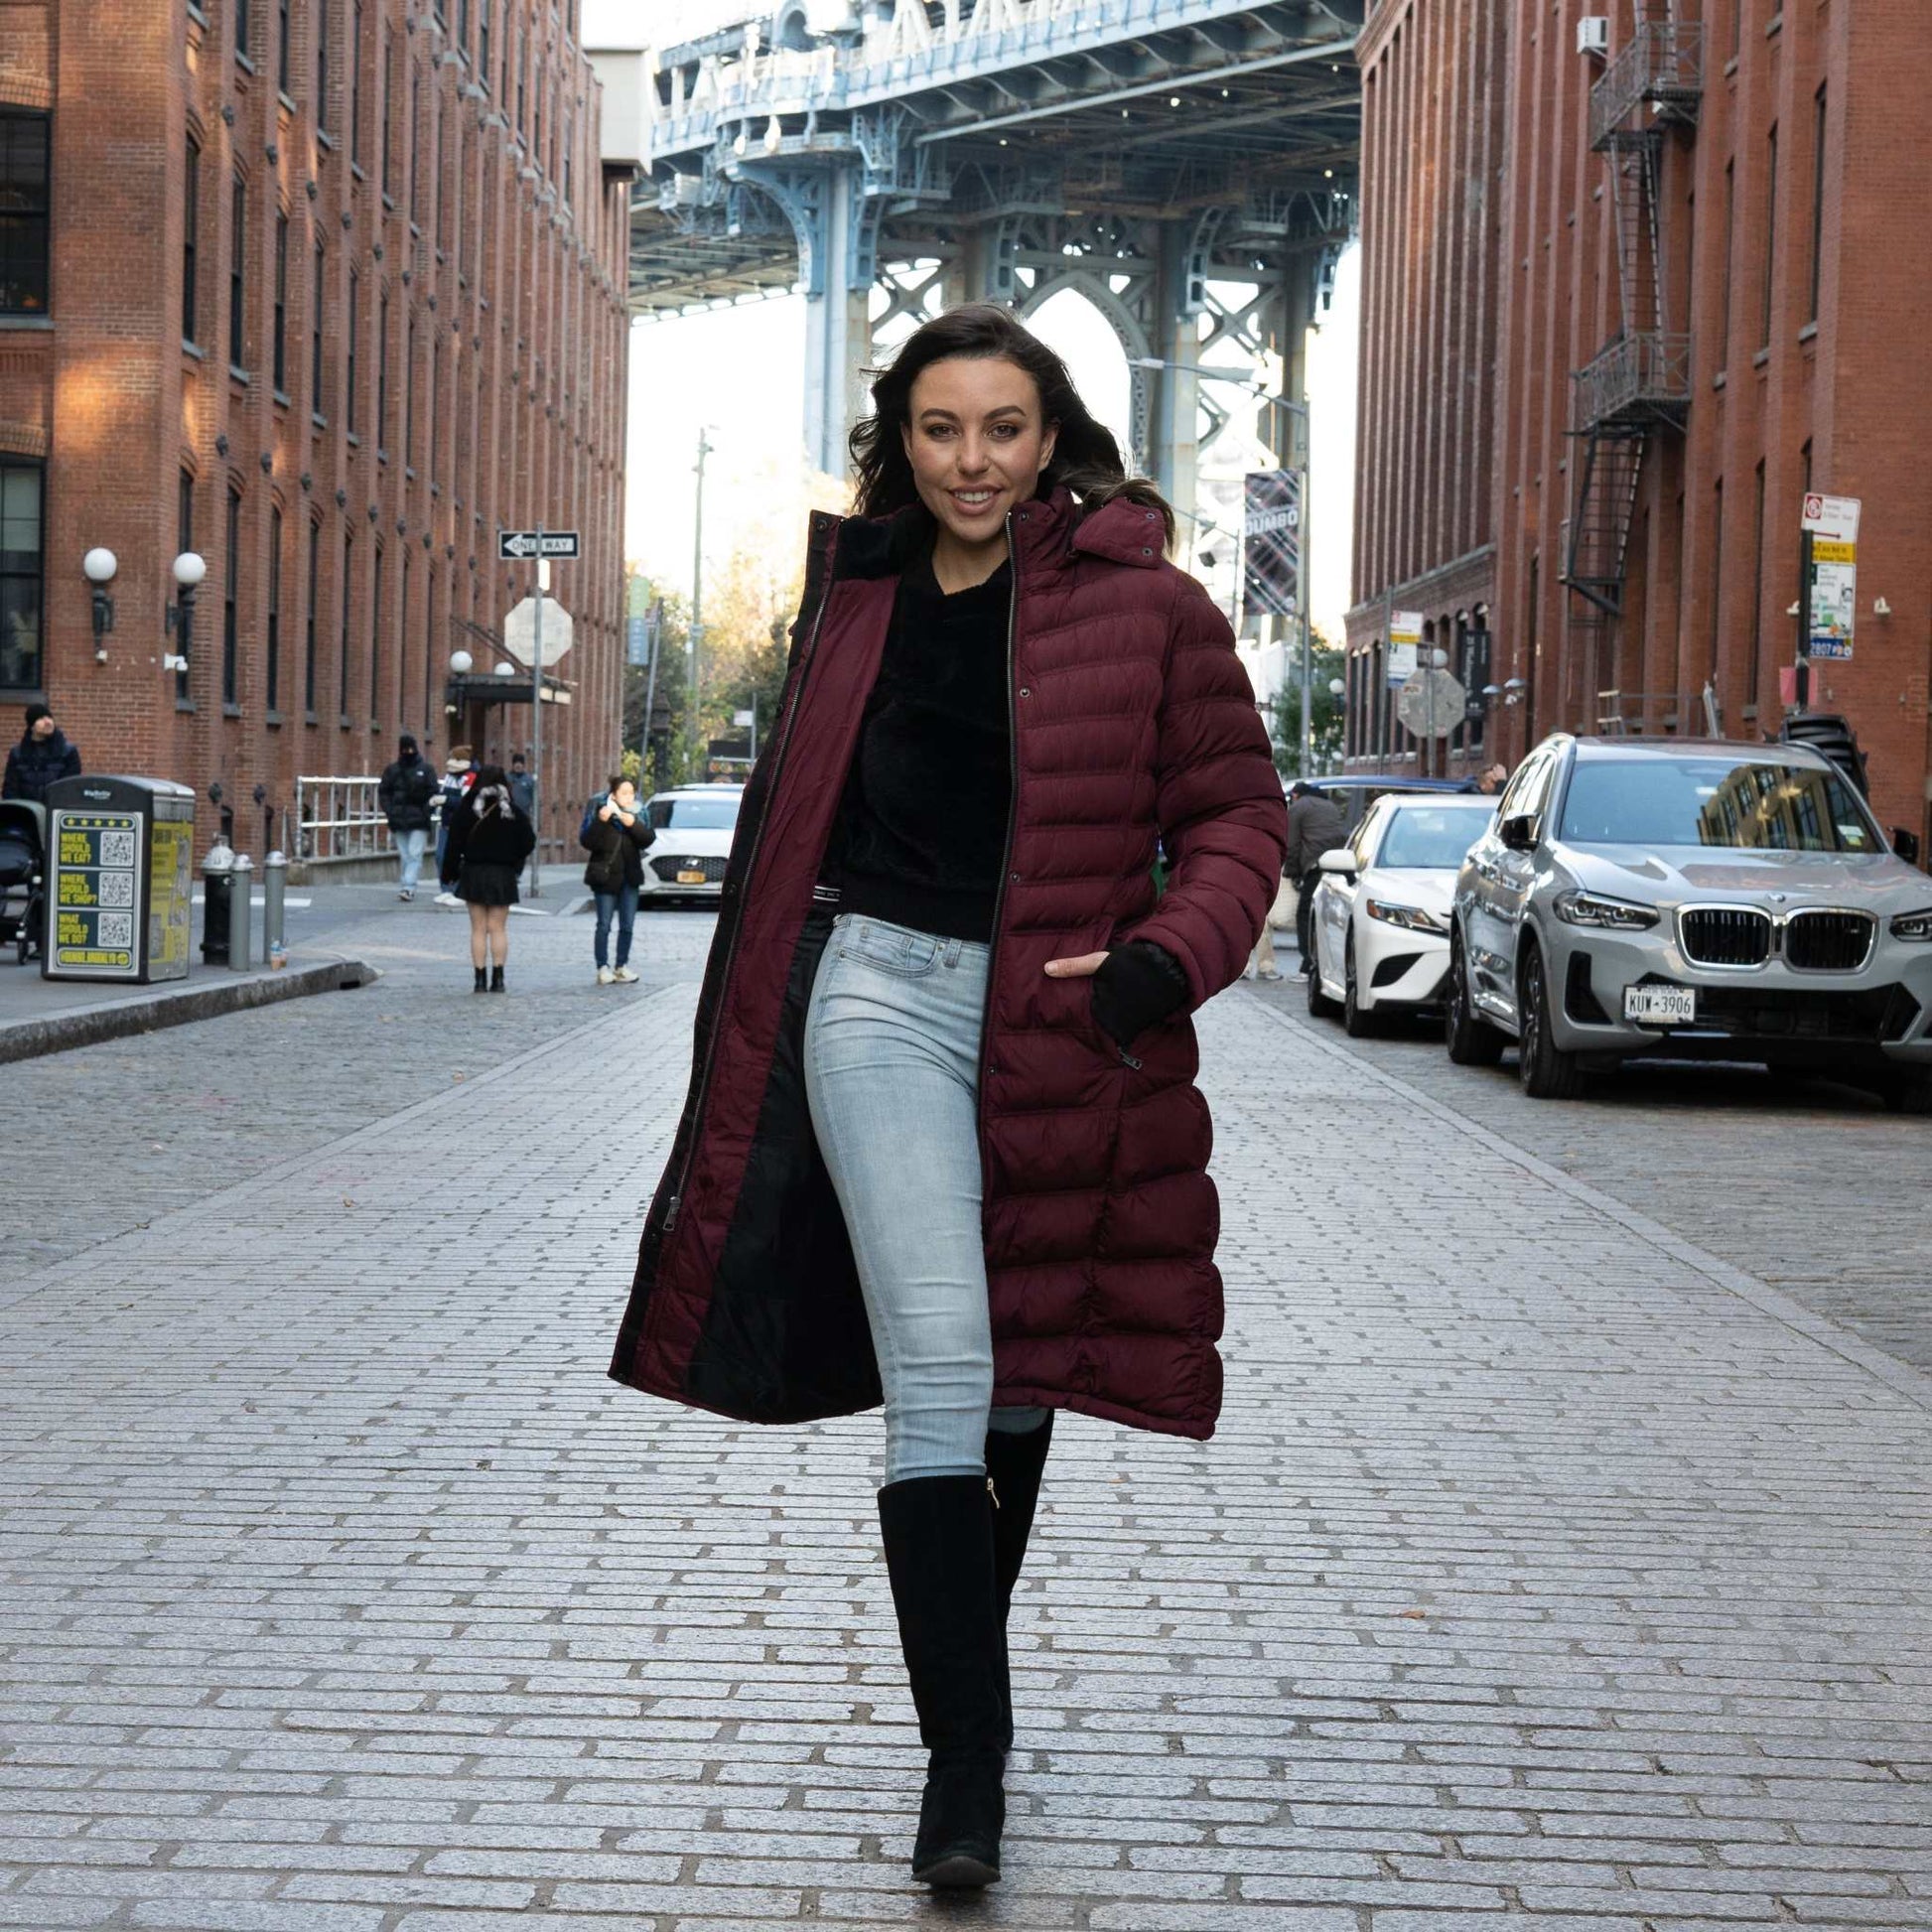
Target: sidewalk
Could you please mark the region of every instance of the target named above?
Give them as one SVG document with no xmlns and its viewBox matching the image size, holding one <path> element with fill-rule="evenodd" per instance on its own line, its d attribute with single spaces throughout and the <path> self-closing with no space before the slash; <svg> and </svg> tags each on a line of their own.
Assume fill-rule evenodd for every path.
<svg viewBox="0 0 1932 1932">
<path fill-rule="evenodd" d="M 289 892 L 286 915 L 289 965 L 273 972 L 263 963 L 244 973 L 202 961 L 204 904 L 199 885 L 195 896 L 189 977 L 144 987 L 120 982 L 42 978 L 38 957 L 27 966 L 15 965 L 11 949 L 0 963 L 0 1064 L 322 993 L 365 986 L 378 976 L 377 968 L 354 954 L 352 930 L 397 899 L 394 884 L 305 886 Z M 553 866 L 544 868 L 541 895 L 524 911 L 545 916 L 569 914 L 582 897 L 581 867 Z M 263 952 L 263 897 L 258 888 L 253 897 L 253 952 Z M 434 902 L 434 883 L 419 892 L 418 905 Z M 465 917 L 462 908 L 435 907 Z"/>
<path fill-rule="evenodd" d="M 925 1921 L 1101 1932 L 1435 1932 L 1525 1921 L 1580 1932 L 1759 1932 L 1932 1923 L 1932 1383 L 1238 990 L 1202 1016 L 1204 1078 L 1216 1115 L 1229 1309 L 1227 1404 L 1218 1438 L 1198 1446 L 1070 1418 L 1059 1434 L 1013 1628 L 1019 1718 L 1006 1879 L 986 1900 L 939 1912 L 904 1877 L 919 1765 L 872 1518 L 879 1418 L 767 1432 L 646 1401 L 603 1377 L 642 1212 L 680 1101 L 695 990 L 691 969 L 470 1079 L 463 1105 L 487 1136 L 449 1133 L 443 1092 L 0 1290 L 9 1486 L 0 1924 L 253 1932 L 662 1932 Z"/>
</svg>

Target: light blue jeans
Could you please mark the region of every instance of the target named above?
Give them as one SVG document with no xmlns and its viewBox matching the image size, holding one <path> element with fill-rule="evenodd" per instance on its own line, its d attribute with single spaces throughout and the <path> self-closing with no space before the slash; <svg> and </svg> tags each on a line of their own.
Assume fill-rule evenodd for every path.
<svg viewBox="0 0 1932 1932">
<path fill-rule="evenodd" d="M 855 1257 L 883 1384 L 887 1430 L 886 1480 L 983 1473 L 986 1431 L 1027 1432 L 1045 1419 L 1040 1408 L 992 1407 L 993 1358 L 981 1211 L 982 1175 L 977 1117 L 978 1060 L 987 990 L 988 946 L 930 935 L 863 915 L 839 916 L 818 969 L 804 1033 L 807 1093 L 815 1134 L 842 1207 Z"/>
<path fill-rule="evenodd" d="M 400 859 L 400 888 L 413 891 L 418 884 L 428 837 L 427 828 L 412 830 L 397 830 L 393 836 Z"/>
</svg>

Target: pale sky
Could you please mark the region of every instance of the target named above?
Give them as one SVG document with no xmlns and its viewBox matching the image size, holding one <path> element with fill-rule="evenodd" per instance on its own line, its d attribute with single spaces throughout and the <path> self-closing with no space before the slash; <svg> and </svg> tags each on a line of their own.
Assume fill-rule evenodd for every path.
<svg viewBox="0 0 1932 1932">
<path fill-rule="evenodd" d="M 696 448 L 701 427 L 710 441 L 704 507 L 707 570 L 747 543 L 781 541 L 779 526 L 793 520 L 801 546 L 808 478 L 803 439 L 804 298 L 790 295 L 691 316 L 632 324 L 625 538 L 629 556 L 660 582 L 688 591 L 693 566 Z M 1353 493 L 1359 251 L 1351 249 L 1340 266 L 1334 308 L 1310 343 L 1309 385 L 1311 403 L 1311 612 L 1316 625 L 1338 642 L 1348 596 Z M 1089 407 L 1124 440 L 1128 372 L 1117 340 L 1095 310 L 1072 296 L 1042 308 L 1029 324 L 1064 357 Z M 643 44 L 687 35 L 748 14 L 747 0 L 585 0 L 584 43 L 591 48 Z"/>
</svg>

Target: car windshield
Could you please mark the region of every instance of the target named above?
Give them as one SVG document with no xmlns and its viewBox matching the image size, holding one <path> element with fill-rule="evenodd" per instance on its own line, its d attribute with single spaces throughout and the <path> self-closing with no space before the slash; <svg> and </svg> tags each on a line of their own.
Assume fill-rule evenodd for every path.
<svg viewBox="0 0 1932 1932">
<path fill-rule="evenodd" d="M 1486 821 L 1479 810 L 1437 806 L 1405 805 L 1395 810 L 1375 863 L 1382 868 L 1456 871 L 1471 845 L 1481 836 Z"/>
<path fill-rule="evenodd" d="M 1723 758 L 1634 758 L 1582 760 L 1574 770 L 1558 836 L 1570 843 L 1760 849 L 1806 852 L 1876 853 L 1884 848 L 1849 782 L 1836 770 L 1753 759 L 1738 761 Z"/>
<path fill-rule="evenodd" d="M 734 829 L 739 814 L 740 794 L 715 795 L 660 796 L 650 799 L 646 806 L 647 823 L 655 830 L 674 829 L 680 831 Z"/>
</svg>

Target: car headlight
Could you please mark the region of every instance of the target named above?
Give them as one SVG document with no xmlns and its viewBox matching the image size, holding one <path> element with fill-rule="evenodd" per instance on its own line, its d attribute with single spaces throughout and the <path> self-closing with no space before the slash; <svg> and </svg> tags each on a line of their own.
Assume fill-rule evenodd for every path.
<svg viewBox="0 0 1932 1932">
<path fill-rule="evenodd" d="M 1412 930 L 1441 934 L 1449 931 L 1447 921 L 1427 909 L 1368 898 L 1364 902 L 1366 913 L 1372 918 Z"/>
<path fill-rule="evenodd" d="M 1661 916 L 1656 908 L 1593 894 L 1579 891 L 1560 894 L 1553 902 L 1557 915 L 1567 923 L 1600 929 L 1632 931 L 1655 927 Z"/>
<path fill-rule="evenodd" d="M 1893 938 L 1910 942 L 1932 941 L 1932 907 L 1891 916 L 1888 930 Z"/>
</svg>

